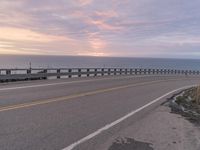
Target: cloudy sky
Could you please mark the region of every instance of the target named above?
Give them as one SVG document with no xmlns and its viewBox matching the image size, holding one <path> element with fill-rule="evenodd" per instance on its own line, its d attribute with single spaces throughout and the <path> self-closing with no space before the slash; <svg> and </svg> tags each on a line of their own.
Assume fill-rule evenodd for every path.
<svg viewBox="0 0 200 150">
<path fill-rule="evenodd" d="M 200 58 L 200 0 L 115 0 L 0 0 L 0 54 L 10 54 L 69 55 L 78 55 L 101 56 L 146 57 L 195 58 Z"/>
</svg>

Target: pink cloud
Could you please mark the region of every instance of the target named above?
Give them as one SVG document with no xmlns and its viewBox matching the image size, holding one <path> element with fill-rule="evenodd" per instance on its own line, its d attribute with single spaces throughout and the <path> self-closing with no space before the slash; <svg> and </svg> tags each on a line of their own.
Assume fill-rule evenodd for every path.
<svg viewBox="0 0 200 150">
<path fill-rule="evenodd" d="M 94 0 L 76 0 L 79 4 L 83 6 L 91 4 L 93 1 Z"/>
<path fill-rule="evenodd" d="M 113 18 L 114 17 L 118 17 L 119 16 L 117 12 L 113 10 L 108 10 L 110 11 L 96 11 L 95 13 L 96 15 L 105 19 Z"/>
</svg>

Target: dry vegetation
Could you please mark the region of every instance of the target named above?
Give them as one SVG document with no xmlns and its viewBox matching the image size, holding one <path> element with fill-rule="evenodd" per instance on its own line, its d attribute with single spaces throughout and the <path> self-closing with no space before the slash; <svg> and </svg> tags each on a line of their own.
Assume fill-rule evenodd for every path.
<svg viewBox="0 0 200 150">
<path fill-rule="evenodd" d="M 200 103 L 200 87 L 199 85 L 196 89 L 196 94 L 195 101 L 198 106 Z"/>
<path fill-rule="evenodd" d="M 170 106 L 173 113 L 177 113 L 180 114 L 190 121 L 196 124 L 200 125 L 200 86 L 197 87 L 188 89 L 189 90 L 186 90 L 180 94 L 173 97 L 172 101 L 170 101 Z"/>
</svg>

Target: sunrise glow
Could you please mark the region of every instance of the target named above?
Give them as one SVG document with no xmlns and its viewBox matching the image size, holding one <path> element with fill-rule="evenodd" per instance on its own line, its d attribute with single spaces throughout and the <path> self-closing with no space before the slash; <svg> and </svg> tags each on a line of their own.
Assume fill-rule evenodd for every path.
<svg viewBox="0 0 200 150">
<path fill-rule="evenodd" d="M 200 58 L 199 50 L 200 46 L 199 25 L 199 7 L 200 2 L 196 0 L 192 3 L 184 0 L 181 4 L 177 1 L 173 1 L 147 0 L 137 1 L 127 0 L 123 1 L 113 0 L 109 1 L 105 0 L 73 0 L 65 1 L 61 0 L 55 1 L 46 0 L 42 1 L 26 0 L 0 0 L 0 54 L 14 54 L 45 55 L 71 55 L 104 56 L 135 57 L 160 57 L 193 58 Z"/>
</svg>

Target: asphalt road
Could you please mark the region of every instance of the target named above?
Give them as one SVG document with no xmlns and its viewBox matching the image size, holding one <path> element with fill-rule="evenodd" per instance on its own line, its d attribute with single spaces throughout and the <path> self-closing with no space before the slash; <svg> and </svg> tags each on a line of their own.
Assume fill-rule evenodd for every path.
<svg viewBox="0 0 200 150">
<path fill-rule="evenodd" d="M 200 83 L 200 77 L 187 77 L 181 76 L 177 77 L 171 76 L 143 76 L 139 77 L 131 76 L 115 76 L 111 77 L 82 78 L 72 79 L 64 79 L 39 81 L 23 82 L 4 84 L 0 84 L 0 150 L 60 150 L 62 149 L 69 150 L 73 148 L 83 150 L 95 150 L 107 140 L 113 134 L 121 129 L 138 120 L 143 109 L 139 110 L 138 109 L 153 101 L 171 91 L 186 86 Z M 135 110 L 139 111 L 126 118 L 122 118 Z M 145 107 L 151 107 L 149 104 Z"/>
</svg>

